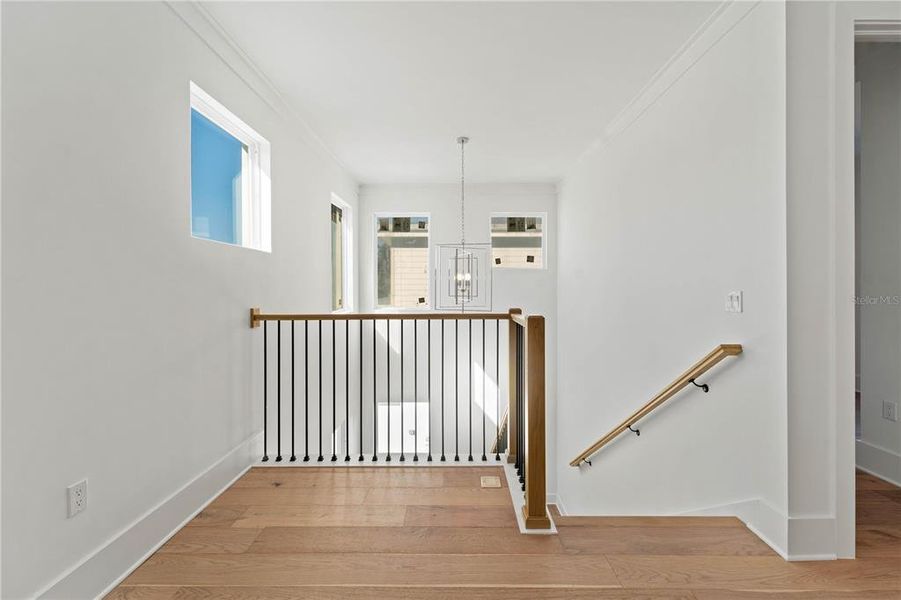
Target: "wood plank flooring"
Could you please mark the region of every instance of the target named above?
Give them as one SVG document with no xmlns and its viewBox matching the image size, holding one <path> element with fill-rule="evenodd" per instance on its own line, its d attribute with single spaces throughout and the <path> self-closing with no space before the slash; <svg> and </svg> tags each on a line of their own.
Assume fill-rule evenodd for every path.
<svg viewBox="0 0 901 600">
<path fill-rule="evenodd" d="M 901 495 L 898 488 L 865 474 L 858 473 L 858 560 L 787 564 L 735 518 L 585 517 L 556 517 L 559 536 L 520 535 L 502 472 L 499 467 L 421 468 L 254 468 L 239 480 L 128 577 L 107 598 L 115 600 L 222 600 L 355 599 L 493 600 L 517 598 L 560 600 L 616 599 L 715 600 L 791 599 L 798 600 L 901 600 Z M 501 475 L 502 488 L 480 488 L 480 476 Z"/>
</svg>

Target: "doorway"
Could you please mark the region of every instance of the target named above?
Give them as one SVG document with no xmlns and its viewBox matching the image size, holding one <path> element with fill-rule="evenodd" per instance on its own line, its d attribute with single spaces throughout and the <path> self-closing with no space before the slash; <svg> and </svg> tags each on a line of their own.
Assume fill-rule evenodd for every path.
<svg viewBox="0 0 901 600">
<path fill-rule="evenodd" d="M 856 461 L 859 469 L 897 484 L 901 462 L 901 421 L 897 412 L 901 401 L 901 41 L 858 41 L 855 45 L 855 283 L 856 290 L 855 361 L 855 419 Z"/>
</svg>

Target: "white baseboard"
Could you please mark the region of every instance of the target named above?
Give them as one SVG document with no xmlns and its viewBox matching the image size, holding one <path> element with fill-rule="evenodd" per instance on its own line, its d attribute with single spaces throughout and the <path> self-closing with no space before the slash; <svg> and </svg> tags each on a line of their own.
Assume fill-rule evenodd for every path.
<svg viewBox="0 0 901 600">
<path fill-rule="evenodd" d="M 749 529 L 778 554 L 786 560 L 793 560 L 787 549 L 787 543 L 788 537 L 786 516 L 763 499 L 758 498 L 724 504 L 682 513 L 686 516 L 734 516 L 741 520 Z"/>
<path fill-rule="evenodd" d="M 734 516 L 740 519 L 748 528 L 786 561 L 813 561 L 836 560 L 836 519 L 832 516 L 802 516 L 788 517 L 764 500 L 758 498 L 726 504 L 684 513 L 688 515 L 711 516 Z"/>
<path fill-rule="evenodd" d="M 549 516 L 551 523 L 551 528 L 546 530 L 542 529 L 526 529 L 523 514 L 523 509 L 525 502 L 514 464 L 504 463 L 504 472 L 510 493 L 515 515 L 519 529 L 522 534 L 540 535 L 557 534 L 556 526 L 550 514 Z"/>
<path fill-rule="evenodd" d="M 795 561 L 810 561 L 837 560 L 837 555 L 835 551 L 837 545 L 836 533 L 837 529 L 836 518 L 830 515 L 824 516 L 793 516 L 788 518 L 788 541 L 789 555 L 786 560 Z"/>
<path fill-rule="evenodd" d="M 556 493 L 548 493 L 546 503 L 548 505 L 555 505 L 562 516 L 566 514 L 565 513 L 562 505 L 562 501 Z"/>
<path fill-rule="evenodd" d="M 92 552 L 35 596 L 44 599 L 83 599 L 103 597 L 223 491 L 248 470 L 255 460 L 260 447 L 261 431 L 242 442 L 193 479 Z"/>
<path fill-rule="evenodd" d="M 549 494 L 548 504 L 552 504 L 556 505 L 557 509 L 561 516 L 567 516 L 568 514 L 565 508 L 564 503 L 561 496 L 560 497 L 559 493 L 553 495 Z M 553 496 L 553 499 L 550 497 Z"/>
<path fill-rule="evenodd" d="M 482 462 L 480 458 L 470 462 L 463 458 L 459 461 L 453 461 L 451 456 L 446 462 L 441 462 L 438 455 L 433 454 L 433 460 L 429 462 L 426 454 L 422 452 L 418 453 L 419 460 L 414 462 L 413 455 L 408 451 L 403 462 L 399 460 L 399 452 L 392 452 L 392 461 L 386 461 L 386 453 L 379 453 L 377 461 L 371 461 L 371 455 L 367 454 L 362 461 L 358 461 L 358 454 L 351 454 L 351 461 L 344 461 L 344 454 L 340 455 L 336 461 L 332 462 L 330 454 L 320 463 L 314 455 L 309 461 L 304 462 L 300 456 L 293 463 L 288 457 L 284 456 L 282 461 L 276 462 L 274 457 L 270 456 L 268 461 L 264 462 L 260 461 L 261 445 L 260 450 L 255 458 L 254 467 L 278 469 L 282 468 L 323 469 L 332 469 L 337 467 L 350 469 L 361 468 L 365 469 L 376 468 L 394 469 L 415 468 L 441 468 L 454 469 L 478 467 L 493 467 L 502 468 L 506 464 L 506 454 L 501 454 L 501 460 L 495 460 L 493 456 L 487 462 Z"/>
<path fill-rule="evenodd" d="M 870 443 L 864 440 L 856 440 L 856 467 L 861 470 L 901 488 L 901 456 L 887 449 Z"/>
</svg>

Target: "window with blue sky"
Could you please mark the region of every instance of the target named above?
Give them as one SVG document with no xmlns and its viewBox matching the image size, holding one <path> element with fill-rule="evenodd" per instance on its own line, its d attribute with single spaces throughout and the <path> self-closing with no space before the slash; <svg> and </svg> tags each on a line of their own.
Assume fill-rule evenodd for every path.
<svg viewBox="0 0 901 600">
<path fill-rule="evenodd" d="M 269 142 L 240 118 L 194 83 L 190 81 L 191 213 L 191 233 L 194 238 L 212 240 L 271 253 L 271 193 L 270 170 L 271 148 Z"/>
<path fill-rule="evenodd" d="M 247 148 L 244 144 L 197 111 L 191 109 L 191 186 L 192 232 L 194 236 L 232 244 L 241 244 L 242 172 Z"/>
</svg>

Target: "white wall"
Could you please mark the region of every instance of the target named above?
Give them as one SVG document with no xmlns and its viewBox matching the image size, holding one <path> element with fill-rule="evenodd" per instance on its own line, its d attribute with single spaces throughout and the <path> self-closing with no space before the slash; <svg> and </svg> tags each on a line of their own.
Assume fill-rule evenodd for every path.
<svg viewBox="0 0 901 600">
<path fill-rule="evenodd" d="M 329 302 L 329 214 L 331 192 L 356 205 L 356 185 L 338 166 L 256 93 L 166 5 L 155 3 L 89 4 L 3 3 L 2 310 L 2 422 L 3 598 L 21 598 L 35 594 L 259 430 L 259 337 L 247 327 L 247 308 L 258 305 L 266 310 L 323 311 Z M 272 146 L 272 254 L 192 239 L 190 235 L 189 84 L 192 79 L 268 139 Z M 66 520 L 65 487 L 87 477 L 90 507 L 80 516 Z"/>
<path fill-rule="evenodd" d="M 556 369 L 556 299 L 555 288 L 557 279 L 556 188 L 550 184 L 466 184 L 466 221 L 467 243 L 489 242 L 489 219 L 491 213 L 523 211 L 548 213 L 545 225 L 547 252 L 547 268 L 541 270 L 493 269 L 493 310 L 503 312 L 512 307 L 521 307 L 524 313 L 545 315 L 546 323 L 548 445 L 548 493 L 555 493 L 554 453 Z M 361 310 L 368 311 L 374 308 L 374 214 L 381 212 L 427 212 L 430 216 L 430 240 L 433 254 L 437 244 L 459 243 L 460 234 L 459 185 L 363 185 L 360 190 L 360 244 L 359 249 Z M 502 396 L 506 391 L 506 375 L 502 368 L 500 377 Z M 505 360 L 504 326 L 501 333 L 501 363 Z M 489 346 L 487 353 L 491 357 L 493 348 Z"/>
<path fill-rule="evenodd" d="M 861 102 L 860 175 L 857 202 L 858 232 L 857 295 L 865 299 L 856 309 L 861 342 L 859 348 L 861 407 L 861 437 L 858 443 L 857 461 L 860 466 L 895 481 L 901 480 L 901 422 L 883 419 L 883 401 L 901 402 L 901 316 L 898 305 L 880 299 L 901 297 L 901 146 L 901 43 L 859 43 L 856 48 L 856 79 L 861 85 Z"/>
<path fill-rule="evenodd" d="M 783 5 L 735 3 L 672 66 L 650 89 L 657 96 L 639 99 L 632 121 L 606 144 L 589 152 L 564 181 L 559 198 L 558 372 L 557 489 L 566 511 L 575 514 L 668 514 L 694 512 L 738 514 L 780 550 L 785 546 L 786 478 L 785 21 Z M 593 467 L 569 468 L 569 460 L 658 392 L 683 371 L 719 343 L 742 343 L 745 354 L 722 363 L 703 378 L 712 387 L 709 395 L 691 387 L 640 424 L 641 436 L 624 435 L 593 458 Z M 724 297 L 731 290 L 744 290 L 745 311 L 741 314 L 724 313 Z"/>
</svg>

